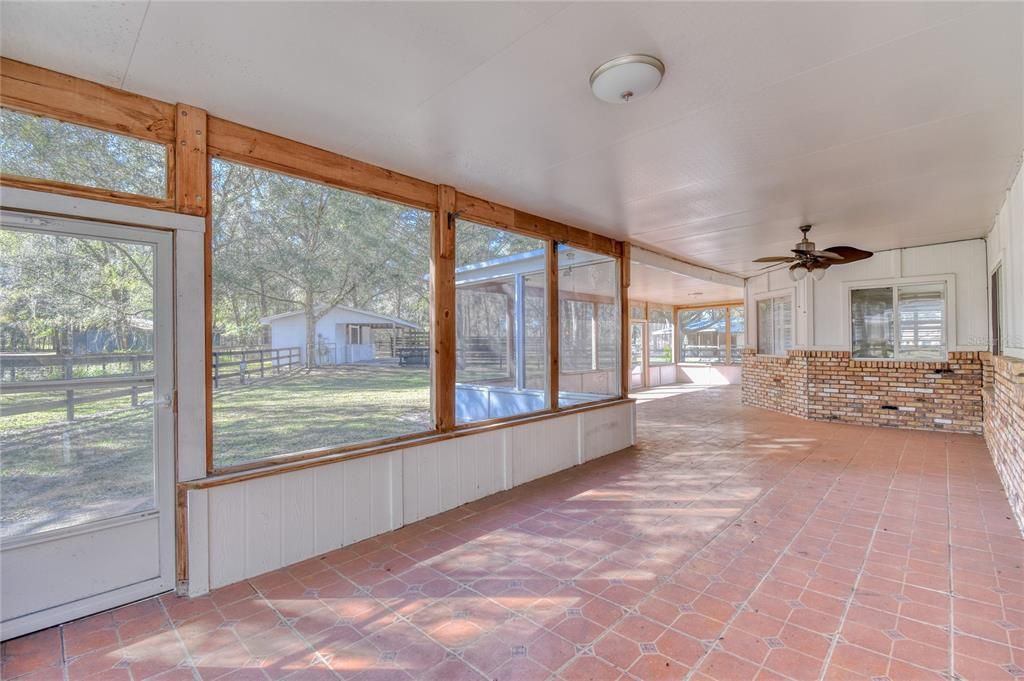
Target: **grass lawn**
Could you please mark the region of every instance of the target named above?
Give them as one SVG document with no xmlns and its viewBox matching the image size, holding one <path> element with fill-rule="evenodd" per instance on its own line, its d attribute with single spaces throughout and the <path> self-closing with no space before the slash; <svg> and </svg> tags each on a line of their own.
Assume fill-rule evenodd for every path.
<svg viewBox="0 0 1024 681">
<path fill-rule="evenodd" d="M 33 400 L 45 402 L 60 398 L 64 393 L 49 393 L 42 401 L 38 395 L 8 395 L 0 400 L 0 535 L 9 536 L 62 527 L 152 507 L 152 421 L 150 408 L 132 407 L 127 397 L 79 406 L 74 423 L 65 423 L 63 407 L 5 417 L 3 408 Z M 245 386 L 223 387 L 214 393 L 214 448 L 217 466 L 224 466 L 297 451 L 368 441 L 431 429 L 429 369 L 366 365 L 300 371 Z"/>
</svg>

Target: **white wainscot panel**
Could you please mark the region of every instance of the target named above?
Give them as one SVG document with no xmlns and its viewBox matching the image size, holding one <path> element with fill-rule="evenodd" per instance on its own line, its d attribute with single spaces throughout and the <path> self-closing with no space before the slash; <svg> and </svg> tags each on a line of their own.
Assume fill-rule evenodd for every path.
<svg viewBox="0 0 1024 681">
<path fill-rule="evenodd" d="M 505 434 L 507 451 L 511 459 L 513 485 L 518 485 L 570 467 L 579 463 L 578 435 L 576 416 L 563 418 L 551 418 L 519 427 L 506 429 Z"/>
<path fill-rule="evenodd" d="M 190 546 L 190 596 L 232 583 L 354 543 L 520 484 L 629 446 L 634 438 L 634 404 L 622 404 L 337 463 L 190 492 Z M 207 559 L 207 572 L 194 564 Z"/>
<path fill-rule="evenodd" d="M 462 505 L 505 489 L 504 460 L 504 439 L 500 430 L 487 433 L 453 439 L 423 446 L 403 450 L 404 518 L 407 524 Z"/>
<path fill-rule="evenodd" d="M 632 423 L 632 405 L 620 405 L 612 408 L 585 412 L 579 415 L 581 449 L 583 461 L 589 461 L 626 448 L 633 444 Z"/>
<path fill-rule="evenodd" d="M 402 523 L 402 454 L 398 451 L 212 488 L 208 492 L 209 538 L 209 587 L 214 588 L 255 576 L 400 527 Z"/>
</svg>

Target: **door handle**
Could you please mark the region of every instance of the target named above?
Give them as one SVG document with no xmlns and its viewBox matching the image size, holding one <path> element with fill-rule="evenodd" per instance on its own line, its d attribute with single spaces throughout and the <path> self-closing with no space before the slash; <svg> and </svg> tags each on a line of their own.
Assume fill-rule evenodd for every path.
<svg viewBox="0 0 1024 681">
<path fill-rule="evenodd" d="M 161 407 L 170 407 L 174 403 L 170 394 L 165 394 L 153 400 L 146 400 L 141 402 L 139 406 L 146 407 L 156 406 Z"/>
</svg>

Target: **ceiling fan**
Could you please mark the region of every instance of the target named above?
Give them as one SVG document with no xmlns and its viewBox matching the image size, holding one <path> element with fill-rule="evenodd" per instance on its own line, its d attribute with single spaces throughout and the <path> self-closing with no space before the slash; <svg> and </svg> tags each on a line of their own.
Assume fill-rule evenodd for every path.
<svg viewBox="0 0 1024 681">
<path fill-rule="evenodd" d="M 809 241 L 807 236 L 813 225 L 805 225 L 798 227 L 803 235 L 802 240 L 796 244 L 792 251 L 796 255 L 790 256 L 771 256 L 759 258 L 752 262 L 773 263 L 761 269 L 767 269 L 781 263 L 792 263 L 789 268 L 789 275 L 792 280 L 799 281 L 811 273 L 815 280 L 821 280 L 824 276 L 827 269 L 834 265 L 846 264 L 872 257 L 872 252 L 848 246 L 836 246 L 821 250 L 817 250 L 814 242 Z"/>
</svg>

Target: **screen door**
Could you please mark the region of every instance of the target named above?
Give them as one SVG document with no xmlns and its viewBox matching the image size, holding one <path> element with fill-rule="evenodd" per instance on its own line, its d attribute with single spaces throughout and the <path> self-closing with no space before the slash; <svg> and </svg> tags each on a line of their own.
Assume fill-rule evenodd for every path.
<svg viewBox="0 0 1024 681">
<path fill-rule="evenodd" d="M 0 234 L 0 589 L 0 634 L 7 639 L 173 588 L 173 408 L 171 235 L 163 231 L 3 212 Z"/>
</svg>

